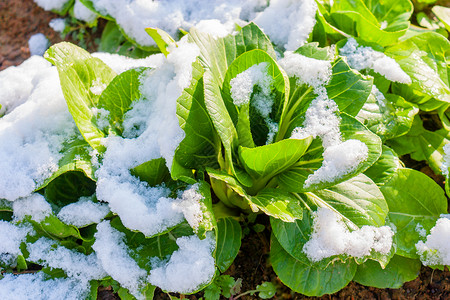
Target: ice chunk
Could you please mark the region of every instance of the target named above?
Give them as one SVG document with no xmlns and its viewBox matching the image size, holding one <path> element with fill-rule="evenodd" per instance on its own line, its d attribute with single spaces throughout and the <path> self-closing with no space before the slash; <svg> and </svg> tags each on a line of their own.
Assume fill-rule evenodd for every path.
<svg viewBox="0 0 450 300">
<path fill-rule="evenodd" d="M 49 42 L 45 35 L 41 33 L 37 33 L 37 34 L 32 35 L 28 41 L 29 49 L 32 56 L 34 55 L 43 56 L 45 52 L 48 48 L 49 46 Z"/>
</svg>

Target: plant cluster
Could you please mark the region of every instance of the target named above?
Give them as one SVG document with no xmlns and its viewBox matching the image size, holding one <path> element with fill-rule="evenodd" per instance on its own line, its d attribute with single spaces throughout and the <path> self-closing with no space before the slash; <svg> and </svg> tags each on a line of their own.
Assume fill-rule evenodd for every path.
<svg viewBox="0 0 450 300">
<path fill-rule="evenodd" d="M 224 274 L 238 254 L 242 239 L 241 216 L 268 215 L 271 227 L 270 263 L 281 281 L 294 291 L 314 297 L 336 292 L 353 280 L 369 287 L 396 288 L 417 277 L 421 264 L 441 269 L 450 264 L 450 221 L 445 190 L 425 174 L 405 167 L 399 157 L 408 154 L 413 160 L 425 160 L 435 173 L 445 175 L 447 194 L 450 159 L 449 113 L 450 97 L 450 41 L 434 30 L 416 30 L 409 25 L 413 7 L 411 1 L 337 1 L 330 3 L 319 2 L 312 30 L 294 51 L 283 51 L 294 43 L 276 44 L 253 22 L 225 36 L 214 36 L 193 27 L 177 41 L 161 28 L 146 29 L 161 53 L 139 60 L 89 52 L 67 42 L 54 45 L 45 53 L 45 59 L 34 57 L 17 69 L 0 73 L 0 79 L 23 71 L 30 86 L 28 94 L 2 103 L 0 123 L 0 152 L 6 159 L 0 163 L 0 266 L 6 271 L 0 281 L 0 296 L 7 298 L 7 293 L 21 284 L 40 289 L 42 298 L 96 298 L 98 286 L 112 286 L 122 299 L 151 299 L 157 286 L 167 292 L 190 294 L 205 290 L 205 299 L 218 299 L 221 295 L 237 299 L 239 282 Z M 277 292 L 270 283 L 263 283 L 254 292 L 267 299 Z M 423 116 L 434 116 L 439 128 L 434 130 L 424 127 Z M 35 274 L 11 275 L 9 271 L 36 270 Z M 24 298 L 31 297 L 24 288 Z"/>
</svg>

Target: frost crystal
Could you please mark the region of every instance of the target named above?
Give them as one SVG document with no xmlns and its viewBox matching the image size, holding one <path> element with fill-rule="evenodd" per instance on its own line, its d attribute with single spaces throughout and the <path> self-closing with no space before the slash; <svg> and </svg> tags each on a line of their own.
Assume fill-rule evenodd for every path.
<svg viewBox="0 0 450 300">
<path fill-rule="evenodd" d="M 418 254 L 423 264 L 428 266 L 445 265 L 450 265 L 450 219 L 442 217 L 436 221 L 436 225 L 431 229 L 430 233 L 426 238 L 428 239 L 424 242 L 420 240 L 415 246 Z"/>
<path fill-rule="evenodd" d="M 396 61 L 383 53 L 374 50 L 370 47 L 359 46 L 357 42 L 354 38 L 349 38 L 345 46 L 340 49 L 340 54 L 346 56 L 348 64 L 353 68 L 358 70 L 371 69 L 383 76 L 387 79 L 393 81 L 407 84 L 411 84 L 411 78 L 404 72 Z"/>
<path fill-rule="evenodd" d="M 347 255 L 360 258 L 370 255 L 372 251 L 377 252 L 384 255 L 388 254 L 392 246 L 392 238 L 394 233 L 389 226 L 378 227 L 365 225 L 358 229 L 350 232 L 347 226 L 338 214 L 327 208 L 318 208 L 317 212 L 314 213 L 313 230 L 309 241 L 303 246 L 303 251 L 311 261 L 316 262 L 335 255 Z"/>
<path fill-rule="evenodd" d="M 190 293 L 196 290 L 200 285 L 208 282 L 213 278 L 215 271 L 215 262 L 212 253 L 215 247 L 215 237 L 209 234 L 204 240 L 200 240 L 197 236 L 182 237 L 177 239 L 176 243 L 180 248 L 173 253 L 167 263 L 161 263 L 161 266 L 153 269 L 148 277 L 148 281 L 152 284 L 169 291 L 183 293 Z"/>
</svg>

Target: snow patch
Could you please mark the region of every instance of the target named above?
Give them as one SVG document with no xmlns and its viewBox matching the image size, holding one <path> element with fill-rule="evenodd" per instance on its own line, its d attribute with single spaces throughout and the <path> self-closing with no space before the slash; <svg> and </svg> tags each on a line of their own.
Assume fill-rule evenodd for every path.
<svg viewBox="0 0 450 300">
<path fill-rule="evenodd" d="M 65 25 L 65 20 L 62 18 L 54 18 L 49 22 L 49 26 L 55 31 L 61 33 L 64 31 L 66 24 Z"/>
<path fill-rule="evenodd" d="M 52 213 L 52 209 L 49 203 L 45 200 L 44 196 L 37 193 L 35 193 L 28 197 L 19 199 L 13 202 L 13 215 L 16 221 L 22 221 L 26 216 L 30 216 L 33 221 L 40 222 L 44 220 L 44 219 Z"/>
<path fill-rule="evenodd" d="M 86 22 L 89 23 L 93 22 L 97 17 L 97 14 L 92 11 L 88 8 L 79 0 L 75 0 L 75 3 L 73 8 L 74 16 L 78 19 Z"/>
<path fill-rule="evenodd" d="M 39 6 L 45 10 L 52 10 L 61 11 L 64 6 L 70 0 L 34 0 L 35 3 Z"/>
<path fill-rule="evenodd" d="M 26 237 L 33 229 L 21 225 L 17 226 L 5 221 L 0 220 L 0 263 L 4 265 L 15 266 L 17 257 L 21 254 L 20 246 L 22 242 L 24 242 Z"/>
<path fill-rule="evenodd" d="M 98 203 L 94 203 L 90 197 L 81 197 L 79 201 L 65 206 L 61 209 L 57 216 L 60 220 L 69 225 L 73 225 L 77 227 L 83 227 L 91 224 L 98 223 L 109 213 L 109 208 L 107 204 Z"/>
<path fill-rule="evenodd" d="M 392 246 L 392 238 L 394 233 L 389 226 L 378 227 L 365 225 L 358 229 L 350 232 L 347 226 L 338 214 L 327 208 L 319 208 L 313 215 L 313 231 L 309 241 L 303 246 L 303 251 L 311 261 L 316 262 L 335 255 L 347 255 L 359 258 L 370 255 L 372 251 L 377 252 L 386 256 L 390 251 Z"/>
<path fill-rule="evenodd" d="M 268 62 L 261 62 L 263 63 L 256 64 L 252 66 L 246 70 L 236 75 L 236 77 L 232 78 L 230 82 L 231 88 L 230 90 L 232 99 L 234 104 L 238 106 L 244 105 L 249 103 L 252 92 L 255 85 L 259 86 L 261 88 L 264 95 L 269 95 L 272 82 L 272 78 L 268 74 Z"/>
<path fill-rule="evenodd" d="M 151 270 L 148 280 L 150 283 L 168 291 L 183 293 L 189 293 L 193 292 L 201 285 L 207 283 L 213 278 L 215 271 L 215 262 L 212 253 L 215 247 L 215 239 L 213 235 L 208 235 L 204 240 L 200 240 L 197 236 L 187 236 L 178 238 L 176 242 L 179 249 L 173 253 L 167 263 L 161 263 L 162 265 Z"/>
<path fill-rule="evenodd" d="M 420 241 L 415 245 L 417 252 L 423 264 L 427 266 L 446 265 L 450 265 L 450 219 L 443 217 L 437 220 L 436 224 L 431 230 L 425 242 Z"/>
<path fill-rule="evenodd" d="M 353 68 L 358 70 L 371 69 L 389 80 L 401 83 L 410 84 L 412 83 L 411 78 L 404 72 L 396 61 L 383 53 L 372 49 L 371 47 L 363 46 L 359 46 L 357 42 L 354 38 L 349 38 L 345 46 L 340 49 L 340 54 L 346 56 L 348 64 Z"/>
</svg>

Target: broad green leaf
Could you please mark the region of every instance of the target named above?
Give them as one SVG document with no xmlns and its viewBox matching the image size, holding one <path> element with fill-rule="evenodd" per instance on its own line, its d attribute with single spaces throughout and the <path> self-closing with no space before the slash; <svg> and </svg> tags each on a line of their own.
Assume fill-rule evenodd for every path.
<svg viewBox="0 0 450 300">
<path fill-rule="evenodd" d="M 343 142 L 350 139 L 355 139 L 365 143 L 369 150 L 367 159 L 351 172 L 335 179 L 330 182 L 322 182 L 305 187 L 304 184 L 309 175 L 314 173 L 320 167 L 323 160 L 322 154 L 323 150 L 319 139 L 314 140 L 306 152 L 296 164 L 288 170 L 278 175 L 279 183 L 282 188 L 292 192 L 300 192 L 318 190 L 337 184 L 353 177 L 367 169 L 377 161 L 382 152 L 382 147 L 380 138 L 369 130 L 357 120 L 342 112 L 340 129 Z"/>
<path fill-rule="evenodd" d="M 449 31 L 450 33 L 450 8 L 437 5 L 432 8 L 432 11 L 444 25 L 448 32 Z"/>
<path fill-rule="evenodd" d="M 380 187 L 383 194 L 389 207 L 389 219 L 396 227 L 396 232 L 394 239 L 397 246 L 397 254 L 403 256 L 411 258 L 417 258 L 415 244 L 425 237 L 421 237 L 417 229 L 418 226 L 423 227 L 428 233 L 435 224 L 441 214 L 447 214 L 447 201 L 443 189 L 429 177 L 421 172 L 406 168 L 404 169 L 398 169 L 396 173 L 389 182 Z"/>
<path fill-rule="evenodd" d="M 371 95 L 358 114 L 356 118 L 366 126 L 373 132 L 380 136 L 383 140 L 390 139 L 406 134 L 410 130 L 415 116 L 419 111 L 416 105 L 408 102 L 402 97 L 394 94 L 386 94 L 385 101 L 381 104 L 379 103 L 375 96 Z"/>
<path fill-rule="evenodd" d="M 255 179 L 266 178 L 270 179 L 272 177 L 282 172 L 299 160 L 309 146 L 312 140 L 311 138 L 306 138 L 302 140 L 292 139 L 282 140 L 272 144 L 253 148 L 239 147 L 239 156 L 241 164 L 242 164 L 247 172 Z"/>
<path fill-rule="evenodd" d="M 396 289 L 401 288 L 404 283 L 415 279 L 419 274 L 421 267 L 421 262 L 418 260 L 395 255 L 389 262 L 386 268 L 382 269 L 379 263 L 372 260 L 368 260 L 364 263 L 358 266 L 357 271 L 353 280 L 363 285 L 384 289 L 387 288 Z"/>
<path fill-rule="evenodd" d="M 280 189 L 274 189 L 268 188 L 261 191 L 255 196 L 250 196 L 250 201 L 257 207 L 266 214 L 273 217 L 284 221 L 285 222 L 293 222 L 297 219 L 301 219 L 303 216 L 302 211 L 302 207 L 299 200 L 292 194 L 288 192 L 284 191 Z"/>
<path fill-rule="evenodd" d="M 407 29 L 409 25 L 409 20 L 413 12 L 413 3 L 409 0 L 386 0 L 382 1 L 372 0 L 364 0 L 364 3 L 371 12 L 376 18 L 379 23 L 384 26 L 384 30 L 391 32 L 397 31 L 401 31 Z"/>
<path fill-rule="evenodd" d="M 137 47 L 132 43 L 123 35 L 121 31 L 117 25 L 114 21 L 108 21 L 103 29 L 99 45 L 98 52 L 103 52 L 114 53 L 134 58 L 143 58 L 148 56 L 158 51 L 155 49 L 148 51 L 143 50 Z"/>
<path fill-rule="evenodd" d="M 58 14 L 62 16 L 66 15 L 71 8 L 73 7 L 74 1 L 75 0 L 68 0 L 70 1 L 65 1 L 65 2 L 60 9 L 52 9 L 51 11 L 54 13 Z"/>
<path fill-rule="evenodd" d="M 153 39 L 159 48 L 159 49 L 166 57 L 169 53 L 168 48 L 171 46 L 176 46 L 176 43 L 174 39 L 166 32 L 161 29 L 157 28 L 146 28 L 145 30 Z"/>
<path fill-rule="evenodd" d="M 396 153 L 400 156 L 407 154 L 410 154 L 411 158 L 418 161 L 425 160 L 435 173 L 440 174 L 444 151 L 443 148 L 445 144 L 450 143 L 448 132 L 444 129 L 438 130 L 433 132 L 425 129 L 422 121 L 419 116 L 416 116 L 414 120 L 410 131 L 405 135 L 392 139 L 387 142 L 388 146 L 394 149 Z"/>
<path fill-rule="evenodd" d="M 132 69 L 124 72 L 116 76 L 102 92 L 98 100 L 97 107 L 101 109 L 105 109 L 108 113 L 108 119 L 111 129 L 120 135 L 123 131 L 122 124 L 125 113 L 132 108 L 132 103 L 140 99 L 141 98 L 140 85 L 140 81 L 139 79 L 142 74 L 149 70 L 149 68 L 140 68 L 136 69 Z"/>
<path fill-rule="evenodd" d="M 93 148 L 99 151 L 103 151 L 104 147 L 101 143 L 102 138 L 105 136 L 95 123 L 95 115 L 93 109 L 97 108 L 100 94 L 97 90 L 107 86 L 117 74 L 104 63 L 100 59 L 92 57 L 88 52 L 70 43 L 63 42 L 49 48 L 45 54 L 45 58 L 57 67 L 64 96 L 66 100 L 69 110 L 73 117 L 75 122 L 84 138 Z"/>
<path fill-rule="evenodd" d="M 272 234 L 271 241 L 270 261 L 275 272 L 282 282 L 294 291 L 309 296 L 321 296 L 325 294 L 331 294 L 338 291 L 347 285 L 352 279 L 356 271 L 356 264 L 352 261 L 345 263 L 336 260 L 329 263 L 326 267 L 320 266 L 311 262 L 303 255 L 302 259 L 297 259 L 289 254 L 280 244 L 275 236 Z"/>
<path fill-rule="evenodd" d="M 79 171 L 84 173 L 84 175 L 94 181 L 96 180 L 95 175 L 95 169 L 91 161 L 92 159 L 91 154 L 92 148 L 85 140 L 81 139 L 74 139 L 76 140 L 64 144 L 61 151 L 62 157 L 58 163 L 59 169 L 44 181 L 36 190 L 39 190 L 45 187 L 51 182 L 55 179 L 67 172 L 75 171 Z"/>
<path fill-rule="evenodd" d="M 341 58 L 337 58 L 332 64 L 332 74 L 329 83 L 325 86 L 328 97 L 336 103 L 340 112 L 344 112 L 352 116 L 356 116 L 366 101 L 370 94 L 372 87 L 372 79 L 364 76 L 349 67 L 347 63 Z M 312 88 L 298 82 L 295 78 L 290 78 L 290 94 L 288 103 L 285 108 L 281 117 L 279 128 L 277 135 L 277 140 L 290 137 L 292 131 L 297 127 L 302 126 L 305 119 L 305 114 L 310 104 L 316 96 L 313 92 Z M 323 57 L 323 55 L 319 56 L 313 52 L 311 58 Z M 300 51 L 298 50 L 296 52 L 307 54 L 307 49 Z"/>
<path fill-rule="evenodd" d="M 59 240 L 64 239 L 70 237 L 74 237 L 81 240 L 86 241 L 91 240 L 82 236 L 78 228 L 74 226 L 65 224 L 56 217 L 56 216 L 52 214 L 48 216 L 42 221 L 38 222 L 32 220 L 28 221 L 33 225 L 34 230 L 37 232 L 38 236 L 45 236 L 50 238 Z"/>
<path fill-rule="evenodd" d="M 264 33 L 255 24 L 251 23 L 245 26 L 235 35 L 228 36 L 224 38 L 216 39 L 209 35 L 198 31 L 192 28 L 189 35 L 189 40 L 197 45 L 200 50 L 200 60 L 205 70 L 203 79 L 204 83 L 204 95 L 206 108 L 218 135 L 220 138 L 225 149 L 225 161 L 233 174 L 237 175 L 233 165 L 233 153 L 236 149 L 238 140 L 236 129 L 226 107 L 221 94 L 221 90 L 228 67 L 234 60 L 237 57 L 243 53 L 255 49 L 260 49 L 266 51 L 274 58 L 276 57 L 275 52 L 270 41 Z M 242 181 L 246 179 L 238 179 Z"/>
<path fill-rule="evenodd" d="M 184 168 L 198 170 L 208 166 L 211 167 L 218 167 L 217 156 L 218 148 L 220 148 L 220 142 L 218 137 L 214 130 L 214 127 L 206 108 L 204 98 L 203 71 L 202 67 L 198 61 L 193 63 L 193 70 L 191 83 L 189 87 L 183 90 L 182 94 L 177 100 L 177 114 L 180 126 L 185 132 L 185 137 L 179 145 L 175 153 L 174 160 Z M 177 174 L 174 174 L 174 170 L 172 167 L 172 177 L 177 179 Z"/>
<path fill-rule="evenodd" d="M 312 192 L 305 193 L 309 200 L 319 207 L 323 207 L 330 208 L 341 216 L 346 220 L 351 222 L 359 227 L 364 225 L 383 226 L 388 213 L 388 206 L 385 199 L 378 186 L 368 177 L 363 174 L 359 175 L 332 187 Z"/>
<path fill-rule="evenodd" d="M 252 147 L 255 145 L 263 145 L 268 142 L 269 126 L 264 119 L 268 119 L 272 122 L 278 123 L 282 110 L 289 96 L 289 80 L 286 74 L 269 54 L 262 50 L 256 49 L 244 53 L 235 59 L 230 65 L 226 73 L 222 89 L 222 96 L 226 106 L 238 132 L 239 144 L 248 147 Z M 254 92 L 248 103 L 244 103 L 240 106 L 236 106 L 232 98 L 230 81 L 238 75 L 253 66 L 262 63 L 267 64 L 267 73 L 273 79 L 270 88 L 270 99 L 264 100 L 259 99 L 259 101 L 273 101 L 267 116 L 262 115 L 255 106 L 262 106 L 256 101 Z M 255 87 L 254 91 L 260 88 Z"/>
<path fill-rule="evenodd" d="M 379 186 L 384 184 L 390 180 L 401 166 L 402 164 L 398 156 L 393 150 L 388 147 L 383 145 L 383 151 L 379 159 L 368 169 L 363 173 L 367 176 L 372 180 Z"/>
<path fill-rule="evenodd" d="M 242 231 L 240 225 L 237 221 L 229 217 L 218 219 L 217 226 L 217 236 L 216 259 L 216 264 L 221 272 L 225 272 L 233 262 L 238 253 L 241 245 Z"/>
<path fill-rule="evenodd" d="M 131 174 L 137 177 L 142 181 L 147 182 L 151 186 L 155 186 L 160 184 L 171 178 L 170 177 L 170 173 L 168 169 L 164 158 L 157 158 L 159 159 L 154 159 L 144 163 L 130 170 Z"/>
<path fill-rule="evenodd" d="M 395 59 L 400 66 L 410 77 L 412 81 L 410 87 L 420 93 L 431 97 L 435 99 L 425 99 L 425 102 L 417 102 L 419 108 L 427 110 L 435 109 L 440 105 L 448 105 L 450 102 L 450 97 L 448 56 L 450 52 L 450 42 L 441 35 L 433 32 L 426 32 L 412 37 L 391 47 L 386 48 L 385 54 Z M 410 99 L 405 96 L 406 100 L 414 102 L 414 99 Z M 394 83 L 394 87 L 400 85 Z"/>
<path fill-rule="evenodd" d="M 54 211 L 57 212 L 64 206 L 78 201 L 80 197 L 92 196 L 95 192 L 96 187 L 95 183 L 81 172 L 75 171 L 70 171 L 65 173 L 64 173 L 50 182 L 45 188 L 44 193 L 46 200 L 51 204 Z"/>
</svg>

